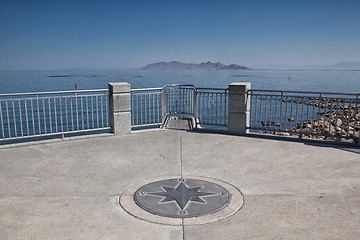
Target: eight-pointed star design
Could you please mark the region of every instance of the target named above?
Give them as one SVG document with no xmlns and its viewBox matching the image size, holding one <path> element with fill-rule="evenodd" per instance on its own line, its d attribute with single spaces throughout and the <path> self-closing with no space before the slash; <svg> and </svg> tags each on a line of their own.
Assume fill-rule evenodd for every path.
<svg viewBox="0 0 360 240">
<path fill-rule="evenodd" d="M 176 188 L 163 186 L 161 187 L 166 191 L 164 192 L 155 192 L 149 193 L 147 194 L 166 197 L 160 202 L 162 203 L 172 201 L 176 201 L 177 205 L 183 210 L 188 203 L 190 201 L 202 203 L 206 202 L 199 197 L 203 196 L 212 195 L 216 193 L 201 192 L 197 192 L 202 188 L 200 187 L 194 187 L 190 188 L 183 182 L 181 182 Z"/>
</svg>

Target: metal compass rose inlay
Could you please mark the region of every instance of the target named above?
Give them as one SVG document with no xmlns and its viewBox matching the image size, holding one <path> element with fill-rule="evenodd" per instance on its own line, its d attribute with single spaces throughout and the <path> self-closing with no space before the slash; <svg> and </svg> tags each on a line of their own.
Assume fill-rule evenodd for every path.
<svg viewBox="0 0 360 240">
<path fill-rule="evenodd" d="M 202 203 L 206 203 L 205 201 L 200 198 L 200 196 L 205 196 L 215 194 L 213 193 L 201 192 L 197 192 L 203 187 L 198 187 L 188 188 L 184 182 L 180 182 L 180 183 L 175 189 L 171 187 L 162 186 L 162 188 L 167 192 L 160 192 L 148 193 L 151 195 L 162 196 L 166 197 L 160 202 L 162 203 L 172 201 L 176 201 L 179 207 L 183 210 L 189 201 L 199 202 Z"/>
<path fill-rule="evenodd" d="M 223 187 L 217 184 L 206 181 L 194 179 L 168 179 L 150 183 L 143 186 L 136 191 L 134 195 L 134 199 L 138 206 L 152 213 L 164 216 L 173 217 L 193 217 L 208 214 L 220 210 L 228 204 L 231 198 L 231 194 Z"/>
</svg>

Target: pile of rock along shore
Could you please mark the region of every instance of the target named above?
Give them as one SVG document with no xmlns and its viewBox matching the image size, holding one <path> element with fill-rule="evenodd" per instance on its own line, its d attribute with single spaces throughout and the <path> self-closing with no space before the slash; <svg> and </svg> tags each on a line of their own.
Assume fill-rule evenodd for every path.
<svg viewBox="0 0 360 240">
<path fill-rule="evenodd" d="M 324 104 L 319 107 L 326 110 L 319 115 L 323 115 L 317 119 L 316 119 L 302 123 L 298 123 L 296 128 L 290 129 L 293 131 L 309 138 L 321 138 L 327 140 L 340 140 L 345 137 L 356 142 L 360 141 L 359 140 L 360 128 L 360 114 L 359 109 L 354 106 L 339 106 L 340 109 L 334 109 L 333 105 L 330 110 L 329 110 L 327 105 Z M 324 135 L 320 137 L 315 134 Z"/>
<path fill-rule="evenodd" d="M 360 101 L 356 104 L 355 100 L 343 100 L 340 105 L 338 101 L 334 104 L 334 100 L 319 102 L 318 99 L 314 101 L 301 102 L 304 104 L 318 107 L 323 110 L 319 113 L 319 117 L 302 123 L 297 123 L 295 128 L 287 129 L 285 133 L 276 132 L 275 134 L 278 135 L 297 136 L 305 138 L 341 141 L 353 141 L 357 143 L 359 142 L 360 126 Z M 346 107 L 345 103 L 350 103 Z M 293 121 L 293 119 L 288 119 L 288 121 Z"/>
</svg>

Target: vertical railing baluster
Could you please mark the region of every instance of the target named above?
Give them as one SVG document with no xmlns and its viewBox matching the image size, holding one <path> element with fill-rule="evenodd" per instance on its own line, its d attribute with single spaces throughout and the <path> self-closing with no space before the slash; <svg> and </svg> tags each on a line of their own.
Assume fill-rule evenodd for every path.
<svg viewBox="0 0 360 240">
<path fill-rule="evenodd" d="M 344 127 L 344 123 L 345 107 L 345 99 L 343 99 L 342 102 L 342 115 L 341 119 L 340 136 L 343 136 Z"/>
<path fill-rule="evenodd" d="M 328 98 L 324 98 L 324 104 L 323 119 L 324 123 L 322 124 L 324 124 L 323 128 L 323 132 L 322 135 L 328 135 L 330 134 L 326 134 L 326 123 L 325 125 L 326 121 L 326 114 L 328 107 Z M 326 140 L 326 137 L 325 138 Z"/>
<path fill-rule="evenodd" d="M 218 113 L 217 115 L 218 112 L 218 108 L 217 110 L 218 103 L 217 105 L 218 101 L 218 93 L 215 93 L 215 123 L 217 126 L 218 122 Z"/>
<path fill-rule="evenodd" d="M 299 99 L 300 98 L 296 97 L 296 106 L 295 115 L 296 113 L 295 120 L 295 131 L 297 131 L 297 126 L 299 125 L 298 122 L 298 107 Z"/>
<path fill-rule="evenodd" d="M 64 102 L 65 108 L 65 112 L 66 126 L 66 131 L 68 132 L 69 131 L 68 124 L 68 114 L 67 103 L 67 99 L 66 101 L 67 97 L 68 96 L 64 96 Z"/>
<path fill-rule="evenodd" d="M 106 110 L 105 108 L 106 124 L 107 128 L 109 125 L 109 112 L 108 108 L 109 106 L 108 104 L 109 94 L 110 93 L 106 92 L 106 97 L 105 106 Z"/>
<path fill-rule="evenodd" d="M 10 126 L 9 113 L 8 105 L 8 101 L 6 101 L 5 104 L 6 108 L 7 122 L 8 126 L 9 138 L 11 138 L 11 130 Z"/>
<path fill-rule="evenodd" d="M 188 97 L 189 93 L 189 89 L 185 88 L 184 91 L 185 92 L 184 97 L 185 98 L 184 101 L 184 108 L 183 112 L 185 113 L 189 113 Z"/>
<path fill-rule="evenodd" d="M 20 98 L 18 101 L 19 109 L 19 117 L 20 123 L 21 137 L 23 137 L 23 130 L 22 117 L 21 104 L 20 100 L 21 102 Z"/>
<path fill-rule="evenodd" d="M 277 120 L 277 109 L 278 97 L 276 94 L 275 99 L 275 110 L 274 117 L 275 115 L 274 124 L 274 130 L 276 130 Z"/>
<path fill-rule="evenodd" d="M 134 112 L 135 114 L 134 109 L 134 92 L 131 92 L 130 98 L 131 104 L 131 125 L 133 126 L 135 125 L 134 118 Z"/>
<path fill-rule="evenodd" d="M 212 124 L 213 124 L 213 120 L 214 116 L 213 117 L 214 113 L 214 109 L 213 105 L 214 101 L 214 95 L 215 94 L 211 93 L 211 119 L 209 123 Z"/>
<path fill-rule="evenodd" d="M 98 106 L 98 95 L 95 95 L 96 110 L 96 128 L 99 128 L 99 124 L 98 109 L 99 109 Z"/>
<path fill-rule="evenodd" d="M 70 98 L 70 109 L 71 123 L 71 128 L 72 126 L 71 130 L 74 131 L 75 131 L 74 127 L 74 123 L 73 110 L 73 99 L 71 95 Z"/>
<path fill-rule="evenodd" d="M 222 99 L 223 93 L 220 93 L 220 97 L 219 102 L 220 100 L 220 125 L 224 125 L 222 123 L 222 108 L 223 104 Z"/>
<path fill-rule="evenodd" d="M 77 130 L 79 130 L 79 120 L 78 105 L 78 97 L 76 92 L 75 95 L 75 101 L 76 115 Z"/>
<path fill-rule="evenodd" d="M 135 100 L 136 102 L 136 94 L 134 91 L 131 96 L 132 106 L 131 113 L 132 111 L 132 118 L 133 126 L 137 125 L 136 124 L 136 110 L 137 106 Z"/>
<path fill-rule="evenodd" d="M 346 136 L 348 139 L 349 135 L 349 129 L 351 120 L 351 116 L 352 102 L 350 98 L 348 101 L 347 109 L 348 107 L 348 112 L 349 112 L 347 116 L 348 116 L 347 119 L 346 132 Z"/>
<path fill-rule="evenodd" d="M 202 120 L 203 118 L 202 123 L 205 123 L 206 119 L 206 114 L 205 110 L 206 112 L 205 101 L 207 93 L 206 95 L 205 91 L 202 95 L 203 95 L 202 98 L 203 96 L 202 100 L 203 98 L 203 103 L 202 107 L 203 105 L 203 109 Z"/>
<path fill-rule="evenodd" d="M 54 111 L 55 125 L 55 133 L 58 132 L 58 119 L 57 115 L 56 102 L 56 98 L 55 97 L 53 98 L 54 102 Z"/>
<path fill-rule="evenodd" d="M 229 108 L 229 89 L 227 89 L 225 95 L 225 105 L 224 110 L 225 122 L 226 126 L 229 122 L 229 114 L 228 116 Z"/>
<path fill-rule="evenodd" d="M 81 108 L 80 107 L 81 111 L 81 115 L 82 129 L 83 131 L 85 129 L 84 124 L 84 113 L 83 106 L 84 108 L 83 100 L 83 96 L 80 96 L 80 100 Z"/>
<path fill-rule="evenodd" d="M 202 104 L 201 98 L 202 100 L 202 93 L 198 91 L 197 94 L 197 99 L 198 97 L 197 101 L 198 105 L 197 108 L 198 114 L 197 112 L 197 117 L 200 123 L 201 123 L 201 118 L 202 114 L 201 116 L 202 111 L 201 102 Z"/>
<path fill-rule="evenodd" d="M 304 99 L 305 98 L 301 97 L 302 101 L 301 99 L 301 117 L 300 128 L 301 126 L 300 131 L 302 135 L 303 132 L 303 123 L 304 125 L 303 118 L 304 104 Z"/>
<path fill-rule="evenodd" d="M 45 102 L 45 98 L 42 98 L 43 110 L 44 125 L 44 134 L 48 133 L 47 132 L 46 123 L 46 113 Z"/>
<path fill-rule="evenodd" d="M 2 136 L 3 140 L 5 137 L 4 128 L 3 117 L 2 102 L 1 100 L 0 102 L 0 118 L 1 124 Z"/>
<path fill-rule="evenodd" d="M 253 115 L 251 111 L 252 111 L 253 107 L 251 105 L 250 110 L 250 122 L 249 126 L 250 128 L 253 127 L 252 120 L 253 122 Z M 251 91 L 248 91 L 248 95 L 250 96 L 250 101 L 252 102 L 250 102 L 253 106 L 254 104 L 253 98 L 254 98 L 253 94 L 251 94 Z"/>
<path fill-rule="evenodd" d="M 283 97 L 283 93 L 281 90 L 280 103 L 280 112 L 279 116 L 280 114 L 279 119 L 279 129 L 280 131 L 284 130 L 282 128 L 282 107 Z"/>
<path fill-rule="evenodd" d="M 63 133 L 64 132 L 63 125 L 62 108 L 62 104 L 61 97 L 59 97 L 59 101 L 60 111 L 60 119 L 61 129 L 61 133 Z"/>
<path fill-rule="evenodd" d="M 265 108 L 264 119 L 264 126 L 266 130 L 267 128 L 267 105 L 268 99 L 267 101 L 268 96 L 266 94 L 265 97 L 265 103 L 264 110 Z"/>
<path fill-rule="evenodd" d="M 207 124 L 211 123 L 210 122 L 210 93 L 208 93 L 207 96 L 207 110 L 206 108 L 207 112 Z"/>
<path fill-rule="evenodd" d="M 317 135 L 321 134 L 320 133 L 320 121 L 321 105 L 321 100 L 322 96 L 320 93 L 320 96 L 318 100 L 318 105 L 317 120 L 318 124 L 317 129 Z"/>
<path fill-rule="evenodd" d="M 154 118 L 155 123 L 159 123 L 158 116 L 159 116 L 158 105 L 158 92 L 156 92 L 153 97 L 154 97 L 154 102 L 155 106 L 153 107 L 155 107 Z"/>
<path fill-rule="evenodd" d="M 140 123 L 142 126 L 143 122 L 143 112 L 142 103 L 143 99 L 142 98 L 142 94 L 140 94 Z"/>
<path fill-rule="evenodd" d="M 142 94 L 144 95 L 144 124 L 147 124 L 148 123 L 147 110 L 148 110 L 147 107 L 147 98 L 148 94 L 144 93 L 146 94 Z"/>
<path fill-rule="evenodd" d="M 27 136 L 30 136 L 29 128 L 28 115 L 27 103 L 27 99 L 25 99 L 25 105 L 24 103 L 25 108 L 25 112 L 26 122 L 27 132 Z"/>
<path fill-rule="evenodd" d="M 285 117 L 284 122 L 285 120 L 285 129 L 287 132 L 287 119 L 288 105 L 288 96 L 286 96 L 285 101 Z"/>
<path fill-rule="evenodd" d="M 178 112 L 180 113 L 180 119 L 181 117 L 181 113 L 183 110 L 183 100 L 184 92 L 181 86 L 180 87 L 179 91 L 180 89 L 180 101 L 179 108 Z"/>
<path fill-rule="evenodd" d="M 257 95 L 252 91 L 251 93 L 254 97 L 255 95 L 255 104 L 254 119 L 254 128 L 258 127 L 257 126 L 257 120 L 256 122 L 257 116 L 257 108 L 258 104 L 257 103 L 258 95 Z"/>
<path fill-rule="evenodd" d="M 41 133 L 41 128 L 40 113 L 39 101 L 39 97 L 37 94 L 36 98 L 37 112 L 38 122 L 39 132 L 39 136 Z"/>
<path fill-rule="evenodd" d="M 135 101 L 135 110 L 136 116 L 135 114 L 136 120 L 136 125 L 139 125 L 139 107 L 138 94 L 136 94 L 134 95 Z"/>
<path fill-rule="evenodd" d="M 270 111 L 269 122 L 269 129 L 272 129 L 272 102 L 273 96 L 270 96 L 270 106 L 269 113 Z"/>
<path fill-rule="evenodd" d="M 49 97 L 48 99 L 48 111 L 49 115 L 48 113 L 49 117 L 49 121 L 50 133 L 54 132 L 53 131 L 52 126 L 52 122 L 51 107 L 51 101 Z"/>
<path fill-rule="evenodd" d="M 152 104 L 152 123 L 156 123 L 155 118 L 155 97 L 156 93 L 152 93 L 151 97 L 152 95 L 152 101 L 153 99 Z"/>
<path fill-rule="evenodd" d="M 292 131 L 292 127 L 293 117 L 292 112 L 293 114 L 293 104 L 294 98 L 295 97 L 291 96 L 290 109 L 290 116 L 289 120 L 290 122 L 289 126 L 290 124 L 289 130 Z"/>
<path fill-rule="evenodd" d="M 333 98 L 330 98 L 330 106 L 329 121 L 329 135 L 334 135 L 336 134 L 331 134 L 331 128 L 332 124 L 331 122 L 333 119 Z"/>
<path fill-rule="evenodd" d="M 359 94 L 357 94 L 356 97 L 355 109 L 354 114 L 354 119 L 356 119 L 356 117 L 359 112 L 358 105 L 360 99 L 359 98 Z M 355 142 L 355 126 L 354 124 L 353 133 L 353 139 Z M 359 143 L 360 141 L 360 137 L 359 135 L 358 137 Z M 360 131 L 359 134 L 360 135 Z"/>
<path fill-rule="evenodd" d="M 31 105 L 31 109 L 32 119 L 33 131 L 33 135 L 35 135 L 35 122 L 34 118 L 33 103 L 33 99 L 30 99 Z"/>
<path fill-rule="evenodd" d="M 307 119 L 306 122 L 306 133 L 310 132 L 309 131 L 308 127 L 309 125 L 309 109 L 310 107 L 309 102 L 309 98 L 306 97 L 305 100 L 306 98 L 306 104 L 307 108 L 306 119 Z"/>
<path fill-rule="evenodd" d="M 104 125 L 104 119 L 103 104 L 103 96 L 105 95 L 101 94 L 100 97 L 100 102 L 101 116 L 101 126 L 103 129 Z"/>
<path fill-rule="evenodd" d="M 310 99 L 313 101 L 311 102 L 313 111 L 312 110 L 312 115 L 311 120 L 312 118 L 311 125 L 311 134 L 313 134 L 315 129 L 315 121 L 316 123 L 315 116 L 315 100 L 314 98 Z"/>
<path fill-rule="evenodd" d="M 156 99 L 156 106 L 157 118 L 157 122 L 160 123 L 161 123 L 160 117 L 161 115 L 161 93 L 159 92 L 157 92 Z M 168 94 L 168 99 L 169 100 L 171 99 L 169 99 L 170 97 Z M 168 100 L 168 107 L 169 107 L 170 103 L 169 105 L 169 101 Z M 169 91 L 168 92 L 169 94 Z"/>
<path fill-rule="evenodd" d="M 262 104 L 263 100 L 263 95 L 261 94 L 259 94 L 260 101 L 259 114 L 259 127 L 261 130 L 262 126 L 261 128 L 262 120 L 262 108 L 263 102 Z"/>
<path fill-rule="evenodd" d="M 88 100 L 88 96 L 85 96 L 86 111 L 86 117 L 87 121 L 86 119 L 87 124 L 87 128 L 90 129 L 89 122 L 89 111 Z"/>
<path fill-rule="evenodd" d="M 94 105 L 93 100 L 93 96 L 90 95 L 91 110 L 91 117 L 92 127 L 94 130 L 94 107 L 93 107 Z M 89 126 L 88 128 L 90 129 Z"/>
</svg>

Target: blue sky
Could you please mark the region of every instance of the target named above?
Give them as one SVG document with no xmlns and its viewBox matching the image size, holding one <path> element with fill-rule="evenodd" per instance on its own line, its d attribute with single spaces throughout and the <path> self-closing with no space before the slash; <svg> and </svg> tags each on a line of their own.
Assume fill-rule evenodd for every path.
<svg viewBox="0 0 360 240">
<path fill-rule="evenodd" d="M 251 67 L 321 65 L 333 64 L 344 61 L 360 61 L 360 0 L 318 1 L 225 1 L 169 0 L 165 1 L 157 0 L 140 1 L 136 0 L 98 1 L 85 0 L 79 1 L 50 1 L 0 0 L 0 70 L 30 70 L 80 68 L 111 69 L 138 68 L 153 62 L 173 60 L 198 63 L 207 61 L 220 62 L 227 64 L 234 63 Z"/>
</svg>

